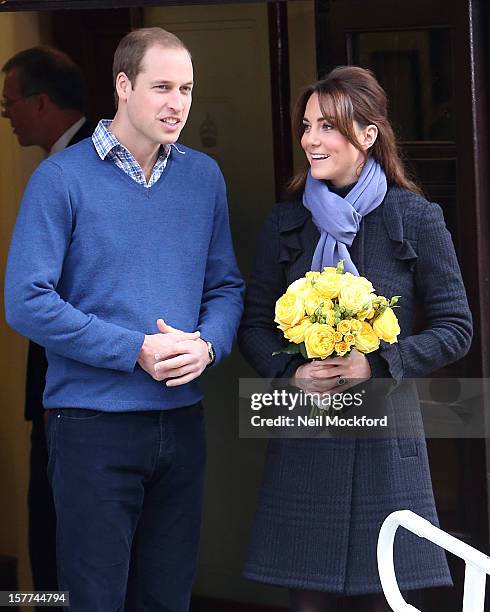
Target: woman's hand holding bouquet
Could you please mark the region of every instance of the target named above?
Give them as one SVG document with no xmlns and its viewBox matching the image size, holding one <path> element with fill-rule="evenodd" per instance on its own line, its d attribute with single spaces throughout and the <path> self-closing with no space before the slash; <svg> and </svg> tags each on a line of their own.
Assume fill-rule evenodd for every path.
<svg viewBox="0 0 490 612">
<path fill-rule="evenodd" d="M 375 290 L 369 279 L 344 272 L 342 260 L 336 268 L 327 267 L 321 272 L 308 272 L 305 277 L 298 279 L 289 286 L 286 293 L 276 302 L 275 321 L 289 343 L 284 349 L 275 353 L 300 354 L 309 361 L 298 368 L 292 380 L 293 384 L 313 393 L 327 393 L 340 386 L 344 389 L 371 377 L 370 367 L 365 355 L 378 349 L 381 341 L 395 343 L 400 332 L 398 321 L 393 309 L 400 296 L 395 296 L 390 299 L 375 294 Z"/>
</svg>

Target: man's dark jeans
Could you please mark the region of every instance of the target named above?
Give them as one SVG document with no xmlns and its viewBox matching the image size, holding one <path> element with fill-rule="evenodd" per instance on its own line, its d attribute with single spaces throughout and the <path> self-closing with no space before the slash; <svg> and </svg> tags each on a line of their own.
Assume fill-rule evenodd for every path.
<svg viewBox="0 0 490 612">
<path fill-rule="evenodd" d="M 174 410 L 112 413 L 81 409 L 51 410 L 47 427 L 49 456 L 48 473 L 53 489 L 57 518 L 57 548 L 59 588 L 70 592 L 70 612 L 187 612 L 195 570 L 201 519 L 202 495 L 206 452 L 204 416 L 201 403 L 193 406 Z"/>
</svg>

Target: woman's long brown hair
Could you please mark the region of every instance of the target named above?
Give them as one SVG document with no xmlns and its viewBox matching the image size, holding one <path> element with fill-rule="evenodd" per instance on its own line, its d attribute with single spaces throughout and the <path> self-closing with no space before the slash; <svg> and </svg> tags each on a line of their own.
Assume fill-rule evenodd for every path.
<svg viewBox="0 0 490 612">
<path fill-rule="evenodd" d="M 309 86 L 302 92 L 294 108 L 292 120 L 293 132 L 300 143 L 304 130 L 303 120 L 307 103 L 312 94 L 317 93 L 322 114 L 349 142 L 361 152 L 366 160 L 368 156 L 359 143 L 354 130 L 354 121 L 362 128 L 374 124 L 379 129 L 376 141 L 368 151 L 383 167 L 389 183 L 394 183 L 411 191 L 421 194 L 423 192 L 414 181 L 409 178 L 399 153 L 395 136 L 387 114 L 387 95 L 370 70 L 355 66 L 341 66 L 332 70 L 324 79 Z M 308 167 L 291 178 L 287 186 L 287 194 L 291 199 L 301 197 L 305 185 Z"/>
</svg>

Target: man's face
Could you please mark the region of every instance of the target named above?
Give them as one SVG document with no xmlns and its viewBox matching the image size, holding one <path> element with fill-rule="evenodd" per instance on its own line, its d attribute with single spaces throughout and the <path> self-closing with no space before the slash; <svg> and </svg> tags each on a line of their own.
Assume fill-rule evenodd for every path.
<svg viewBox="0 0 490 612">
<path fill-rule="evenodd" d="M 10 120 L 11 126 L 21 146 L 29 146 L 39 144 L 37 141 L 37 134 L 38 116 L 37 109 L 37 96 L 23 96 L 21 92 L 19 72 L 14 68 L 6 74 L 4 82 L 3 93 L 4 108 L 2 108 L 2 116 Z"/>
<path fill-rule="evenodd" d="M 130 124 L 133 136 L 150 144 L 168 144 L 176 142 L 186 122 L 192 101 L 193 69 L 191 59 L 187 51 L 183 49 L 170 49 L 159 46 L 153 46 L 146 51 L 141 64 L 141 70 L 132 84 L 128 83 L 126 90 L 126 117 Z"/>
</svg>

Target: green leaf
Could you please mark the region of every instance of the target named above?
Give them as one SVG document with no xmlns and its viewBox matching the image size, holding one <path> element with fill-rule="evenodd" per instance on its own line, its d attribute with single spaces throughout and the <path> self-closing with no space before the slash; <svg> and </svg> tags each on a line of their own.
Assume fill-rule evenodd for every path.
<svg viewBox="0 0 490 612">
<path fill-rule="evenodd" d="M 373 317 L 372 322 L 373 322 L 378 319 L 381 315 L 386 310 L 387 306 L 385 304 L 384 306 L 380 306 L 377 311 L 375 317 Z"/>
<path fill-rule="evenodd" d="M 300 353 L 300 345 L 295 344 L 291 342 L 288 346 L 281 349 L 272 353 L 272 357 L 273 356 L 281 354 L 287 354 L 292 355 Z"/>
<path fill-rule="evenodd" d="M 302 356 L 306 359 L 309 359 L 308 355 L 306 351 L 306 348 L 304 343 L 299 344 L 301 345 L 296 345 L 299 346 L 299 351 Z"/>
</svg>

